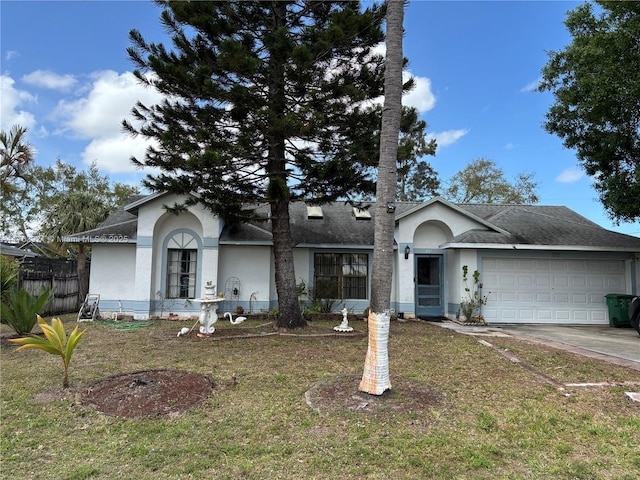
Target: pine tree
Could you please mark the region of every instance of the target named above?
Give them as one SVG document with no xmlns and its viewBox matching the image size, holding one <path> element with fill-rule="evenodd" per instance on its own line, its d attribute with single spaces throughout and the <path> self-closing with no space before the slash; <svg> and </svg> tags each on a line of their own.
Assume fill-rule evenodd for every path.
<svg viewBox="0 0 640 480">
<path fill-rule="evenodd" d="M 161 20 L 173 41 L 170 49 L 161 44 L 147 43 L 140 32 L 131 30 L 129 54 L 136 65 L 135 74 L 141 82 L 164 93 L 167 99 L 156 105 L 137 104 L 133 110 L 136 122 L 122 124 L 129 132 L 156 140 L 143 159 L 132 159 L 138 166 L 159 168 L 160 173 L 149 174 L 143 183 L 151 190 L 178 193 L 198 193 L 186 202 L 199 202 L 228 222 L 246 221 L 254 216 L 250 206 L 264 201 L 270 204 L 276 284 L 280 314 L 279 327 L 304 327 L 296 290 L 288 206 L 291 201 L 308 200 L 320 203 L 373 192 L 375 167 L 377 160 L 377 142 L 374 136 L 380 125 L 379 109 L 371 108 L 371 100 L 383 93 L 385 59 L 372 53 L 372 48 L 383 40 L 384 8 L 375 5 L 363 10 L 358 2 L 275 1 L 271 2 L 173 2 L 162 0 Z"/>
</svg>

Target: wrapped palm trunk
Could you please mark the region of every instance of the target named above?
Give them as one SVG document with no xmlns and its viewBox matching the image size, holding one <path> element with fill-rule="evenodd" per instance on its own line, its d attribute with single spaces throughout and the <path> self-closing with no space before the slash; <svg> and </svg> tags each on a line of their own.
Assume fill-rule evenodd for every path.
<svg viewBox="0 0 640 480">
<path fill-rule="evenodd" d="M 369 333 L 368 342 L 368 348 L 365 361 L 363 376 L 359 385 L 359 390 L 372 395 L 380 395 L 391 388 L 389 376 L 388 345 L 390 322 L 390 315 L 389 310 L 378 314 L 370 310 L 368 318 L 368 329 Z"/>
</svg>

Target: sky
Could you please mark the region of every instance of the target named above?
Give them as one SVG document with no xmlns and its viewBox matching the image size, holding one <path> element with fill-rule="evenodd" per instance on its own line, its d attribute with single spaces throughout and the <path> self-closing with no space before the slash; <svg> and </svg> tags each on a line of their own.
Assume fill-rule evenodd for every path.
<svg viewBox="0 0 640 480">
<path fill-rule="evenodd" d="M 563 23 L 567 11 L 585 2 L 569 1 L 453 1 L 411 0 L 405 11 L 404 55 L 410 60 L 406 71 L 415 77 L 418 85 L 402 101 L 417 108 L 428 125 L 427 133 L 438 141 L 437 154 L 425 158 L 437 171 L 443 184 L 472 161 L 481 158 L 492 160 L 511 181 L 522 172 L 534 173 L 541 205 L 564 205 L 609 230 L 640 236 L 640 223 L 615 224 L 606 214 L 589 179 L 581 169 L 574 151 L 564 148 L 560 139 L 543 130 L 544 115 L 553 101 L 552 94 L 535 91 L 550 51 L 559 51 L 572 41 Z M 49 167 L 58 159 L 84 170 L 93 162 L 113 181 L 137 185 L 144 174 L 130 163 L 130 156 L 142 157 L 147 142 L 142 138 L 131 138 L 122 131 L 121 124 L 138 100 L 150 105 L 159 101 L 156 93 L 139 85 L 132 75 L 133 65 L 127 54 L 129 30 L 138 29 L 147 41 L 170 43 L 159 21 L 160 9 L 150 1 L 64 1 L 0 0 L 0 127 L 7 132 L 15 124 L 28 128 L 27 140 L 36 150 L 36 163 Z"/>
</svg>

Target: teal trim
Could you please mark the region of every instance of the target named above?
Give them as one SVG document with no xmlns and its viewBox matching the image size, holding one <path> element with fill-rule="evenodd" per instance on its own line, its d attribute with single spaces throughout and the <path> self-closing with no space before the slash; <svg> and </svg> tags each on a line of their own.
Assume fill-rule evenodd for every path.
<svg viewBox="0 0 640 480">
<path fill-rule="evenodd" d="M 219 238 L 215 237 L 205 237 L 203 240 L 203 248 L 210 249 L 210 248 L 214 248 L 214 249 L 219 247 Z"/>
<path fill-rule="evenodd" d="M 410 314 L 415 315 L 415 305 L 414 303 L 404 302 L 393 302 L 392 306 L 396 313 L 400 313 L 401 312 L 405 314 Z"/>
<path fill-rule="evenodd" d="M 141 248 L 151 248 L 153 245 L 153 237 L 146 236 L 142 236 L 137 238 L 137 246 Z"/>
<path fill-rule="evenodd" d="M 151 306 L 149 301 L 124 299 L 102 299 L 101 297 L 99 304 L 99 308 L 101 312 L 117 312 L 139 314 L 144 314 L 148 315 L 151 311 L 150 306 Z"/>
<path fill-rule="evenodd" d="M 445 312 L 445 298 L 446 294 L 445 289 L 445 259 L 443 251 L 437 250 L 438 253 L 429 254 L 417 253 L 414 256 L 414 272 L 415 284 L 414 288 L 415 308 L 415 312 L 416 316 L 442 316 Z M 420 276 L 418 271 L 420 263 L 431 259 L 438 261 L 438 284 L 419 283 Z M 420 301 L 429 302 L 437 299 L 437 305 L 421 305 Z M 436 286 L 438 287 L 437 294 L 431 292 Z M 423 293 L 420 292 L 422 287 Z"/>
<path fill-rule="evenodd" d="M 349 244 L 320 244 L 304 243 L 300 243 L 295 245 L 296 248 L 305 248 L 316 249 L 331 250 L 336 252 L 336 253 L 353 251 L 354 250 L 368 250 L 373 252 L 373 245 Z"/>
</svg>

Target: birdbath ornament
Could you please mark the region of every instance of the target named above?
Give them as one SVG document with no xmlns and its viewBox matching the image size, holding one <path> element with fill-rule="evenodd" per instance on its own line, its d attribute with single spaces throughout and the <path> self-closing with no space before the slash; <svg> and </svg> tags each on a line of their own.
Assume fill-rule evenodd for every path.
<svg viewBox="0 0 640 480">
<path fill-rule="evenodd" d="M 200 330 L 199 336 L 209 336 L 213 334 L 215 330 L 214 324 L 218 321 L 217 308 L 217 303 L 225 299 L 222 297 L 216 297 L 216 286 L 211 283 L 213 282 L 207 282 L 205 286 L 205 293 L 203 298 L 192 300 L 195 302 L 200 304 L 201 311 L 199 316 Z"/>
<path fill-rule="evenodd" d="M 336 331 L 341 332 L 352 332 L 353 328 L 348 325 L 348 311 L 346 307 L 342 309 L 342 311 L 343 319 L 341 324 L 332 328 Z"/>
</svg>

